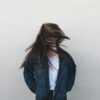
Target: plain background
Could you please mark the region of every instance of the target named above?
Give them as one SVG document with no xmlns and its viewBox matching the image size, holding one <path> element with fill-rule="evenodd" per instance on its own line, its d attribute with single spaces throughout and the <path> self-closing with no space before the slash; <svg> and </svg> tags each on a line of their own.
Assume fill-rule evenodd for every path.
<svg viewBox="0 0 100 100">
<path fill-rule="evenodd" d="M 100 100 L 100 80 L 99 75 L 100 77 L 100 43 L 100 0 L 4 0 L 0 1 L 0 100 L 34 100 L 36 95 L 32 93 L 27 87 L 24 81 L 23 76 L 23 69 L 20 70 L 19 67 L 21 64 L 26 53 L 24 50 L 34 41 L 37 35 L 39 30 L 42 23 L 47 22 L 52 22 L 58 24 L 63 31 L 65 32 L 66 36 L 68 36 L 72 39 L 64 41 L 63 44 L 67 46 L 67 50 L 64 46 L 64 49 L 70 53 L 74 59 L 76 64 L 77 64 L 77 72 L 75 84 L 72 90 L 68 94 L 68 100 Z"/>
</svg>

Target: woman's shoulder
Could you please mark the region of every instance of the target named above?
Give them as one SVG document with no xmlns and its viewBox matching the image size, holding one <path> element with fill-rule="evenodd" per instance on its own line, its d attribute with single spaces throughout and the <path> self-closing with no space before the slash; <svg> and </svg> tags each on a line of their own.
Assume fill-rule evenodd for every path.
<svg viewBox="0 0 100 100">
<path fill-rule="evenodd" d="M 67 59 L 71 60 L 69 61 L 74 61 L 74 59 L 71 54 L 67 51 L 61 48 L 58 49 L 65 55 L 66 58 L 67 56 Z"/>
</svg>

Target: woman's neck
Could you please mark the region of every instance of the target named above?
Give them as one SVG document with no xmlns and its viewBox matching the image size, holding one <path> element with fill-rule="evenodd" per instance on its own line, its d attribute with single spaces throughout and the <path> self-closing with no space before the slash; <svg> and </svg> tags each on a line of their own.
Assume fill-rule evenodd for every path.
<svg viewBox="0 0 100 100">
<path fill-rule="evenodd" d="M 57 53 L 51 50 L 49 51 L 48 52 L 48 56 L 52 57 L 51 56 L 59 55 Z M 57 50 L 57 48 L 56 47 L 52 47 L 52 49 Z"/>
</svg>

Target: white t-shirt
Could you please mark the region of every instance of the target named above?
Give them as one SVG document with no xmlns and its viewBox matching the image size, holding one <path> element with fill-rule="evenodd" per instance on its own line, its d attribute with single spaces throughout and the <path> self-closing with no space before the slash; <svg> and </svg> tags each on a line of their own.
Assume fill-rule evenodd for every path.
<svg viewBox="0 0 100 100">
<path fill-rule="evenodd" d="M 50 80 L 50 90 L 54 90 L 56 85 L 57 75 L 58 75 L 58 70 L 59 70 L 59 57 L 58 57 L 58 54 L 54 56 L 51 57 L 49 57 L 50 62 L 53 64 L 52 68 L 49 66 L 49 80 Z M 53 67 L 53 66 L 55 66 Z M 50 64 L 50 63 L 49 64 Z M 55 68 L 54 68 L 55 67 Z M 52 68 L 53 68 L 53 69 Z"/>
</svg>

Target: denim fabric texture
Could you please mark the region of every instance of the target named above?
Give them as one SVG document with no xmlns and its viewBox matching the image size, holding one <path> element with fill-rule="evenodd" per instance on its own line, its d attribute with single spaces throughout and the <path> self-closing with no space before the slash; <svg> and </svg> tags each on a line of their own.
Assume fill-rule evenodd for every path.
<svg viewBox="0 0 100 100">
<path fill-rule="evenodd" d="M 74 84 L 75 80 L 76 72 L 76 65 L 71 55 L 67 52 L 61 48 L 57 49 L 61 52 L 65 53 L 65 56 L 63 56 L 59 55 L 59 69 L 57 79 L 55 90 L 53 92 L 53 96 L 54 97 L 50 98 L 50 89 L 49 76 L 49 72 L 48 67 L 46 67 L 48 65 L 43 65 L 44 67 L 40 67 L 42 66 L 38 63 L 38 59 L 37 58 L 33 56 L 28 59 L 24 64 L 23 66 L 24 66 L 23 74 L 25 82 L 26 82 L 27 86 L 31 91 L 31 92 L 36 94 L 36 100 L 67 100 L 67 92 L 69 92 L 72 88 Z"/>
</svg>

